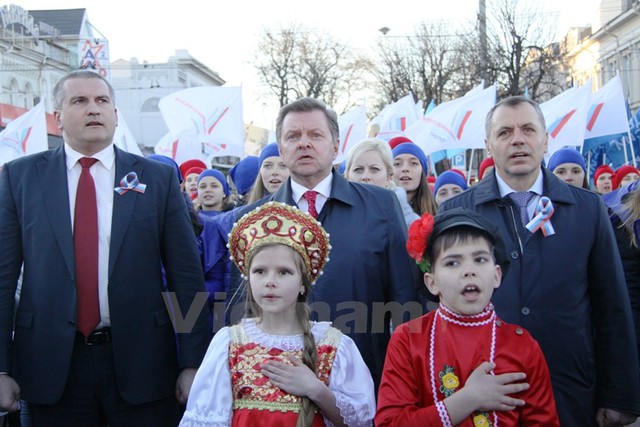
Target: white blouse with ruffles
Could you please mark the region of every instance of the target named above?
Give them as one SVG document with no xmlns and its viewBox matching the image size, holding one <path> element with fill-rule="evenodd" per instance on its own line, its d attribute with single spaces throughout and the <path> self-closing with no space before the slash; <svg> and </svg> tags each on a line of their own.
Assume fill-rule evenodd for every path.
<svg viewBox="0 0 640 427">
<path fill-rule="evenodd" d="M 180 427 L 207 427 L 230 426 L 233 414 L 233 403 L 232 382 L 229 364 L 230 327 L 225 327 L 216 333 L 208 349 L 203 361 L 195 377 L 189 396 L 185 413 L 180 423 Z M 352 339 L 345 335 L 341 335 L 329 379 L 329 388 L 336 396 L 336 404 L 347 426 L 371 426 L 376 411 L 374 387 L 371 375 Z M 300 350 L 304 348 L 303 335 L 284 336 L 267 334 L 258 327 L 254 319 L 244 319 L 241 324 L 251 341 L 264 347 L 285 350 Z M 312 326 L 311 330 L 316 342 L 322 341 L 331 326 L 329 322 L 311 322 Z M 325 425 L 333 425 L 325 418 Z"/>
</svg>

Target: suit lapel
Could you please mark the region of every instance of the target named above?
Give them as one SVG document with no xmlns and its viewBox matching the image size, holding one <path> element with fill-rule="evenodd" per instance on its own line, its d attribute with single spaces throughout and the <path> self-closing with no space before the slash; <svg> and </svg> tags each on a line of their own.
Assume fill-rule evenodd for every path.
<svg viewBox="0 0 640 427">
<path fill-rule="evenodd" d="M 74 263 L 73 240 L 71 221 L 67 176 L 63 145 L 56 149 L 46 152 L 37 164 L 38 176 L 40 183 L 39 187 L 44 200 L 44 210 L 50 222 L 50 226 L 62 253 L 71 276 L 74 276 Z"/>
<path fill-rule="evenodd" d="M 296 201 L 294 201 L 292 197 L 291 182 L 291 178 L 287 178 L 289 179 L 280 187 L 278 191 L 271 196 L 270 200 L 271 200 L 283 203 L 294 206 L 297 206 Z"/>
<path fill-rule="evenodd" d="M 114 192 L 110 249 L 109 256 L 109 277 L 111 277 L 116 260 L 134 211 L 136 200 L 138 200 L 139 193 L 132 191 L 128 191 L 121 195 Z M 135 172 L 142 183 L 144 178 L 143 171 L 140 167 L 136 158 L 114 146 L 116 152 L 114 188 L 120 186 L 120 182 L 123 177 L 130 172 Z"/>
</svg>

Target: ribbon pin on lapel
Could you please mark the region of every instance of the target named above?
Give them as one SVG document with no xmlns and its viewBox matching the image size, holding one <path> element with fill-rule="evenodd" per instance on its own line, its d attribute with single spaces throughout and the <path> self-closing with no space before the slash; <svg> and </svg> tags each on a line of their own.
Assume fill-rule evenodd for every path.
<svg viewBox="0 0 640 427">
<path fill-rule="evenodd" d="M 134 172 L 130 172 L 121 179 L 120 183 L 120 187 L 115 187 L 114 190 L 120 195 L 122 195 L 128 191 L 131 190 L 141 193 L 144 193 L 146 188 L 146 184 L 140 183 L 137 174 Z"/>
<path fill-rule="evenodd" d="M 544 236 L 547 237 L 556 233 L 550 221 L 550 219 L 555 210 L 551 201 L 548 197 L 542 196 L 537 204 L 534 218 L 525 226 L 531 233 L 535 233 L 539 229 L 541 229 Z"/>
</svg>

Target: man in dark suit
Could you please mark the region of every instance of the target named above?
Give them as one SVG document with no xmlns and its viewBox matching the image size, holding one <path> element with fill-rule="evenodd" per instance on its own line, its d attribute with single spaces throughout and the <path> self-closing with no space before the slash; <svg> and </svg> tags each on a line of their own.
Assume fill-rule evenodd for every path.
<svg viewBox="0 0 640 427">
<path fill-rule="evenodd" d="M 275 194 L 241 210 L 239 216 L 270 200 L 294 205 L 316 217 L 330 234 L 331 258 L 322 275 L 314 286 L 309 301 L 319 320 L 330 320 L 354 340 L 371 372 L 377 387 L 380 380 L 390 333 L 391 312 L 396 325 L 412 315 L 416 317 L 423 314 L 415 293 L 410 260 L 406 251 L 406 227 L 399 203 L 393 192 L 371 185 L 352 183 L 333 170 L 333 162 L 338 152 L 339 138 L 337 115 L 320 101 L 309 98 L 303 98 L 282 107 L 276 122 L 276 135 L 281 155 L 290 172 L 290 178 Z M 313 204 L 305 198 L 308 191 L 315 192 Z M 231 286 L 237 286 L 237 280 L 232 280 Z"/>
<path fill-rule="evenodd" d="M 612 229 L 602 200 L 594 193 L 565 183 L 540 166 L 549 141 L 543 114 L 535 101 L 522 97 L 511 97 L 500 102 L 488 113 L 486 124 L 486 146 L 495 161 L 495 169 L 477 185 L 444 203 L 440 211 L 461 207 L 473 209 L 500 226 L 511 260 L 509 270 L 492 299 L 498 313 L 505 321 L 525 327 L 539 343 L 549 366 L 561 426 L 583 427 L 592 426 L 606 427 L 628 425 L 640 411 L 640 390 L 634 330 L 629 299 Z M 534 228 L 539 222 L 541 229 Z"/>
<path fill-rule="evenodd" d="M 66 142 L 61 147 L 6 163 L 0 181 L 0 367 L 0 407 L 4 410 L 17 410 L 19 397 L 26 401 L 35 426 L 133 425 L 138 426 L 176 425 L 179 419 L 179 401 L 185 403 L 195 371 L 201 361 L 210 339 L 205 312 L 201 310 L 190 333 L 174 333 L 171 315 L 185 317 L 198 292 L 204 291 L 203 277 L 192 230 L 173 169 L 160 163 L 135 156 L 115 148 L 112 142 L 117 120 L 113 88 L 101 75 L 90 71 L 74 71 L 63 77 L 54 89 L 54 116 Z M 174 293 L 173 304 L 164 303 L 162 269 L 164 266 L 169 291 Z M 24 270 L 20 299 L 14 312 L 14 294 L 22 265 Z M 80 234 L 93 236 L 79 244 Z"/>
</svg>

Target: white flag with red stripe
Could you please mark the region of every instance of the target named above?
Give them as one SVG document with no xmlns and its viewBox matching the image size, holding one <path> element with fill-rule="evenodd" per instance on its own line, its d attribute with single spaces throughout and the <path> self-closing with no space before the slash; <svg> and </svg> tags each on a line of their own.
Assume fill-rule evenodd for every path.
<svg viewBox="0 0 640 427">
<path fill-rule="evenodd" d="M 396 102 L 385 107 L 377 117 L 372 121 L 372 125 L 378 125 L 379 129 L 376 137 L 388 142 L 393 137 L 405 135 L 405 130 L 419 120 L 422 116 L 422 112 L 418 110 L 411 93 Z"/>
<path fill-rule="evenodd" d="M 550 100 L 540 104 L 545 120 L 549 139 L 548 146 L 548 154 L 544 157 L 549 157 L 558 150 L 564 147 L 582 147 L 585 133 L 585 125 L 589 110 L 592 93 L 591 88 L 591 79 L 586 84 L 578 88 L 574 87 L 566 90 Z"/>
<path fill-rule="evenodd" d="M 7 124 L 6 128 L 0 132 L 0 165 L 23 156 L 47 150 L 48 148 L 48 141 L 44 103 L 40 102 L 28 111 Z"/>
<path fill-rule="evenodd" d="M 587 151 L 599 145 L 610 142 L 612 140 L 629 133 L 629 124 L 622 84 L 619 75 L 616 75 L 599 90 L 592 95 L 591 104 L 588 114 L 584 139 L 583 151 Z"/>
<path fill-rule="evenodd" d="M 190 158 L 201 158 L 208 159 L 212 157 L 229 155 L 240 157 L 244 156 L 244 129 L 242 98 L 242 92 L 240 87 L 194 87 L 173 93 L 162 98 L 158 104 L 172 137 L 180 140 L 181 150 L 191 151 Z"/>
<path fill-rule="evenodd" d="M 135 138 L 131 132 L 122 114 L 118 110 L 117 114 L 118 120 L 118 125 L 116 128 L 113 139 L 115 145 L 119 148 L 130 153 L 142 156 L 142 153 L 139 147 Z"/>
<path fill-rule="evenodd" d="M 333 164 L 340 164 L 345 160 L 349 152 L 357 143 L 366 138 L 367 134 L 366 113 L 366 106 L 362 105 L 353 109 L 339 117 L 338 119 L 340 135 L 338 154 Z"/>
<path fill-rule="evenodd" d="M 485 128 L 485 121 L 488 111 L 495 105 L 496 97 L 496 84 L 484 89 L 476 87 L 468 92 L 465 96 L 439 105 L 434 108 L 417 122 L 406 130 L 405 135 L 421 147 L 427 155 L 443 150 L 454 153 L 461 150 L 473 148 L 484 148 Z"/>
</svg>

